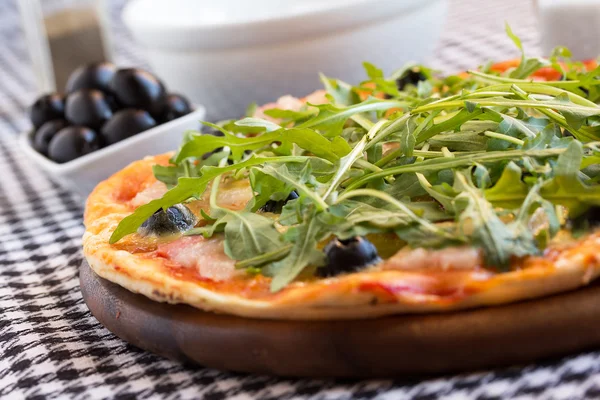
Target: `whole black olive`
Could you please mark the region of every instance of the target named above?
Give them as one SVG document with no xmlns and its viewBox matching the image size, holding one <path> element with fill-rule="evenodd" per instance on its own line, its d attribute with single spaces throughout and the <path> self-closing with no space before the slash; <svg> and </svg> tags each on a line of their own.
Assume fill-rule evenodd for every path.
<svg viewBox="0 0 600 400">
<path fill-rule="evenodd" d="M 89 127 L 94 130 L 98 130 L 112 117 L 113 113 L 110 105 L 104 93 L 95 89 L 82 89 L 70 94 L 67 98 L 65 111 L 66 119 L 71 123 L 75 125 L 81 125 Z"/>
<path fill-rule="evenodd" d="M 162 122 L 167 122 L 180 117 L 184 115 L 188 114 L 192 111 L 191 106 L 187 99 L 181 95 L 175 94 L 168 94 L 165 100 L 164 107 L 160 120 Z"/>
<path fill-rule="evenodd" d="M 165 106 L 166 92 L 163 83 L 149 72 L 135 68 L 119 69 L 114 75 L 109 84 L 110 91 L 116 96 L 118 103 L 125 107 L 140 108 L 145 110 L 156 117 L 160 116 Z"/>
<path fill-rule="evenodd" d="M 64 119 L 65 105 L 64 96 L 57 93 L 53 93 L 39 97 L 30 107 L 29 112 L 30 119 L 35 128 L 38 128 L 46 122 L 57 119 Z"/>
<path fill-rule="evenodd" d="M 403 90 L 409 84 L 413 85 L 417 85 L 419 81 L 427 80 L 427 78 L 420 70 L 416 69 L 410 69 L 405 72 L 396 80 L 396 84 L 399 90 Z"/>
<path fill-rule="evenodd" d="M 66 86 L 66 92 L 71 93 L 81 89 L 95 89 L 107 92 L 109 89 L 109 83 L 116 71 L 116 68 L 114 64 L 107 62 L 99 62 L 77 68 L 75 71 L 71 73 Z"/>
<path fill-rule="evenodd" d="M 48 155 L 51 160 L 60 163 L 64 163 L 97 150 L 101 148 L 102 143 L 99 135 L 93 130 L 89 128 L 81 126 L 69 126 L 59 130 L 50 142 L 48 150 Z"/>
<path fill-rule="evenodd" d="M 142 132 L 155 126 L 156 122 L 148 112 L 138 109 L 126 109 L 116 112 L 112 117 L 102 128 L 101 132 L 105 140 L 106 144 L 112 144 Z"/>
<path fill-rule="evenodd" d="M 296 199 L 300 196 L 298 194 L 296 191 L 292 191 L 289 195 L 285 200 L 281 201 L 268 200 L 258 211 L 276 213 L 281 213 L 283 207 L 288 201 Z"/>
<path fill-rule="evenodd" d="M 148 236 L 158 236 L 176 234 L 190 229 L 196 224 L 196 218 L 192 212 L 185 206 L 181 204 L 177 204 L 164 210 L 160 209 L 157 211 L 141 225 L 138 231 L 141 235 Z"/>
<path fill-rule="evenodd" d="M 325 277 L 338 275 L 342 273 L 355 272 L 380 261 L 381 260 L 374 245 L 369 241 L 363 237 L 359 236 L 344 240 L 340 240 L 336 238 L 329 242 L 324 249 L 325 254 L 327 258 L 327 264 L 323 267 L 317 269 L 317 275 Z"/>
<path fill-rule="evenodd" d="M 580 230 L 587 230 L 596 228 L 600 227 L 600 206 L 591 206 L 587 211 L 580 215 L 575 218 L 569 220 L 570 224 L 573 229 Z"/>
<path fill-rule="evenodd" d="M 32 144 L 35 150 L 44 155 L 48 155 L 48 150 L 49 144 L 52 139 L 56 134 L 60 130 L 68 126 L 68 121 L 61 119 L 45 122 L 40 128 L 38 128 L 34 135 Z"/>
</svg>

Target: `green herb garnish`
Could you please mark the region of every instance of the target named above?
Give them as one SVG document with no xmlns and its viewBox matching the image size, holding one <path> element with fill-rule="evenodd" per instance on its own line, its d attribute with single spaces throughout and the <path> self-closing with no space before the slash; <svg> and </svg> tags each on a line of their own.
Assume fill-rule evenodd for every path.
<svg viewBox="0 0 600 400">
<path fill-rule="evenodd" d="M 365 234 L 395 233 L 407 246 L 434 247 L 469 244 L 483 249 L 487 266 L 505 270 L 513 257 L 539 254 L 564 223 L 563 212 L 575 217 L 600 203 L 600 108 L 596 103 L 600 97 L 600 69 L 585 71 L 579 63 L 568 61 L 568 51 L 558 48 L 548 60 L 522 56 L 519 66 L 500 75 L 485 68 L 462 76 L 439 78 L 428 69 L 420 66 L 427 80 L 398 90 L 396 82 L 406 68 L 387 77 L 375 65 L 364 63 L 369 79 L 356 86 L 321 75 L 330 103 L 321 105 L 307 105 L 301 110 L 268 110 L 265 115 L 281 120 L 277 123 L 252 117 L 255 108 L 250 108 L 246 119 L 209 124 L 225 136 L 210 136 L 191 131 L 168 167 L 154 167 L 155 177 L 172 187 L 164 196 L 138 208 L 133 214 L 123 219 L 109 240 L 112 244 L 136 230 L 155 210 L 208 195 L 206 188 L 211 187 L 211 207 L 201 214 L 209 224 L 186 233 L 210 236 L 223 232 L 227 254 L 250 273 L 271 276 L 273 292 L 325 262 L 319 243 L 334 235 L 342 239 Z M 215 200 L 222 179 L 249 179 L 255 196 L 243 211 L 231 211 L 218 207 Z M 268 201 L 284 201 L 293 189 L 300 197 L 285 204 L 280 215 L 266 216 L 257 211 Z M 549 65 L 562 72 L 564 80 L 538 83 L 528 76 Z M 547 222 L 538 229 L 530 229 L 533 216 L 542 211 Z M 508 34 L 522 52 L 520 40 L 507 28 Z"/>
</svg>

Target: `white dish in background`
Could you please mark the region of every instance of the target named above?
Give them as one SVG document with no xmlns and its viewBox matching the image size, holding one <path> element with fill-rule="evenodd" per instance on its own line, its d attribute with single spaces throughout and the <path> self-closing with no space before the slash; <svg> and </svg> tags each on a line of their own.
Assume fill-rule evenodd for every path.
<svg viewBox="0 0 600 400">
<path fill-rule="evenodd" d="M 129 164 L 146 156 L 164 153 L 179 148 L 184 132 L 188 130 L 200 130 L 201 126 L 199 121 L 205 119 L 205 108 L 197 105 L 192 113 L 162 124 L 141 133 L 68 162 L 60 164 L 50 160 L 33 149 L 30 142 L 29 132 L 23 132 L 19 138 L 20 146 L 29 159 L 56 179 L 65 183 L 85 198 L 97 184 Z"/>
<path fill-rule="evenodd" d="M 137 41 L 145 46 L 148 59 L 154 71 L 172 90 L 185 92 L 194 103 L 210 104 L 208 119 L 239 117 L 250 102 L 266 103 L 286 94 L 301 97 L 320 87 L 318 72 L 354 83 L 366 79 L 361 61 L 372 62 L 389 74 L 409 61 L 423 62 L 433 51 L 441 32 L 448 6 L 448 0 L 221 0 L 131 0 L 123 10 L 123 19 Z"/>
<path fill-rule="evenodd" d="M 537 0 L 536 4 L 539 23 L 542 54 L 548 57 L 556 46 L 564 46 L 570 49 L 574 60 L 584 60 L 595 59 L 600 53 L 600 0 Z"/>
</svg>

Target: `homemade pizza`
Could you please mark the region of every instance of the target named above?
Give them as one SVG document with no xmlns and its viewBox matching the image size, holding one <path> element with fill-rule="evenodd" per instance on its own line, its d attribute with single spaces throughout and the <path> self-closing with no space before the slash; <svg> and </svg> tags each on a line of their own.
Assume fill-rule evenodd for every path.
<svg viewBox="0 0 600 400">
<path fill-rule="evenodd" d="M 483 67 L 460 75 L 441 77 L 421 65 L 410 65 L 389 76 L 371 64 L 365 63 L 368 79 L 356 86 L 323 76 L 324 89 L 301 100 L 288 96 L 257 109 L 249 109 L 246 118 L 210 124 L 208 133 L 187 132 L 179 151 L 138 160 L 97 186 L 86 202 L 83 248 L 88 263 L 97 275 L 157 301 L 188 304 L 200 309 L 252 318 L 309 319 L 371 318 L 390 314 L 438 312 L 501 304 L 563 292 L 591 283 L 600 273 L 600 193 L 600 70 L 594 62 L 572 62 L 559 50 L 548 59 L 531 58 Z"/>
</svg>

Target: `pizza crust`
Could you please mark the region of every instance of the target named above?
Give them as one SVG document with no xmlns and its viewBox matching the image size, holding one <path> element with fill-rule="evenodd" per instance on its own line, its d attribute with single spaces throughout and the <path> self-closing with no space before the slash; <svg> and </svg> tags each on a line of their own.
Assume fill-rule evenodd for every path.
<svg viewBox="0 0 600 400">
<path fill-rule="evenodd" d="M 479 267 L 462 269 L 426 269 L 408 270 L 386 269 L 386 264 L 375 269 L 323 279 L 294 282 L 279 292 L 271 293 L 268 289 L 270 278 L 240 274 L 228 281 L 216 281 L 200 276 L 197 271 L 177 265 L 170 260 L 158 256 L 151 242 L 147 248 L 136 243 L 135 234 L 114 245 L 108 243 L 109 237 L 122 219 L 133 211 L 131 200 L 139 193 L 156 182 L 151 169 L 153 163 L 166 164 L 170 153 L 135 162 L 99 185 L 88 198 L 84 219 L 86 229 L 83 239 L 83 252 L 90 266 L 98 275 L 131 291 L 161 302 L 188 304 L 203 310 L 254 318 L 302 320 L 369 318 L 404 313 L 444 312 L 483 306 L 491 306 L 559 293 L 586 285 L 600 274 L 600 233 L 596 232 L 569 244 L 557 244 L 540 257 L 530 257 L 518 261 L 511 272 L 497 273 Z"/>
</svg>

